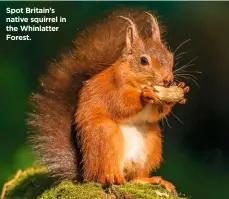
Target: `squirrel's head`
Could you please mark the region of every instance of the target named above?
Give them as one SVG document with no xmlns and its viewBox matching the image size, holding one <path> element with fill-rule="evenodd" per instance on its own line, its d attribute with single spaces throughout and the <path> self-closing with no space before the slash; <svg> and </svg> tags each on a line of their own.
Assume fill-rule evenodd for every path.
<svg viewBox="0 0 229 199">
<path fill-rule="evenodd" d="M 141 38 L 139 34 L 136 26 L 132 20 L 128 18 L 122 17 L 127 20 L 131 24 L 127 27 L 126 36 L 126 44 L 125 48 L 123 52 L 123 57 L 127 63 L 128 62 L 131 69 L 138 79 L 141 84 L 159 85 L 164 86 L 168 86 L 173 80 L 173 55 L 165 46 L 161 41 L 161 38 L 159 26 L 154 16 L 149 13 L 145 13 L 149 15 L 151 26 L 151 37 Z"/>
</svg>

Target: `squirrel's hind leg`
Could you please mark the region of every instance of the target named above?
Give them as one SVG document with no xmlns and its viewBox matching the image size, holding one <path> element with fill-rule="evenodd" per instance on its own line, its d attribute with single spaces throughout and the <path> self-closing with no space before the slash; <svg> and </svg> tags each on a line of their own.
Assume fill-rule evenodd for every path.
<svg viewBox="0 0 229 199">
<path fill-rule="evenodd" d="M 135 182 L 145 183 L 160 184 L 164 186 L 169 192 L 173 192 L 176 196 L 177 194 L 175 186 L 172 183 L 167 181 L 163 179 L 159 176 L 154 176 L 152 177 L 140 177 L 133 180 Z"/>
<path fill-rule="evenodd" d="M 149 131 L 146 136 L 146 141 L 148 148 L 148 159 L 147 163 L 145 170 L 144 170 L 138 174 L 138 176 L 133 179 L 134 182 L 149 183 L 156 184 L 160 184 L 164 186 L 167 190 L 176 194 L 175 186 L 171 183 L 165 180 L 158 176 L 148 177 L 148 175 L 151 169 L 150 170 L 146 169 L 147 168 L 158 168 L 162 160 L 162 142 L 161 137 L 160 128 L 158 124 L 149 124 L 148 129 L 150 130 Z"/>
<path fill-rule="evenodd" d="M 82 140 L 81 140 L 83 152 L 83 162 L 84 166 L 83 170 L 84 172 L 83 176 L 85 181 L 95 181 L 100 183 L 104 185 L 104 186 L 112 184 L 121 184 L 125 183 L 125 179 L 121 172 L 122 162 L 124 150 L 124 142 L 122 134 L 118 124 L 106 118 L 105 117 L 102 121 L 101 117 L 99 122 L 93 124 L 87 125 L 87 128 L 82 130 L 81 134 Z"/>
</svg>

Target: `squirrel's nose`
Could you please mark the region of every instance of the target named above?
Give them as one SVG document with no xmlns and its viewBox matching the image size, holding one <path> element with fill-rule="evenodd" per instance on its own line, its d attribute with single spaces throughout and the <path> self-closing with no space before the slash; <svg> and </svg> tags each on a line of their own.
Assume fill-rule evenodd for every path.
<svg viewBox="0 0 229 199">
<path fill-rule="evenodd" d="M 173 80 L 173 76 L 172 75 L 168 75 L 167 77 L 163 79 L 163 83 L 165 87 L 169 87 Z"/>
<path fill-rule="evenodd" d="M 169 86 L 171 82 L 166 79 L 163 80 L 164 86 L 165 87 L 169 87 Z"/>
</svg>

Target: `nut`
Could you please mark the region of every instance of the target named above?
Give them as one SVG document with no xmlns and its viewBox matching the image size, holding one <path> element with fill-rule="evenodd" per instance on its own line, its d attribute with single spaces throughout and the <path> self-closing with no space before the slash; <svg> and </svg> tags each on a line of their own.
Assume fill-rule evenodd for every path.
<svg viewBox="0 0 229 199">
<path fill-rule="evenodd" d="M 176 86 L 165 87 L 161 86 L 155 86 L 153 87 L 156 94 L 161 101 L 176 103 L 180 101 L 184 98 L 184 93 L 183 88 Z"/>
</svg>

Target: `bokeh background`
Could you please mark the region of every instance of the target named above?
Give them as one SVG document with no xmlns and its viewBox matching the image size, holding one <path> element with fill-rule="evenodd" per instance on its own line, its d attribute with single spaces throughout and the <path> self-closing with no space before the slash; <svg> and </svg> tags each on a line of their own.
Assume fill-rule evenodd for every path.
<svg viewBox="0 0 229 199">
<path fill-rule="evenodd" d="M 97 19 L 104 17 L 109 10 L 119 7 L 128 6 L 144 7 L 153 10 L 159 15 L 160 19 L 167 28 L 166 39 L 171 49 L 174 50 L 187 39 L 192 39 L 182 46 L 178 52 L 189 52 L 180 60 L 179 67 L 187 63 L 196 56 L 195 65 L 189 70 L 198 70 L 203 72 L 199 77 L 200 90 L 193 82 L 188 81 L 191 87 L 191 91 L 188 95 L 188 103 L 184 105 L 177 105 L 173 111 L 184 123 L 183 125 L 171 115 L 168 118 L 171 129 L 164 123 L 164 161 L 157 173 L 176 185 L 178 191 L 184 193 L 192 198 L 217 199 L 215 198 L 225 199 L 229 198 L 229 123 L 228 119 L 229 109 L 229 21 L 229 2 L 99 2 L 0 2 L 0 80 L 0 186 L 19 169 L 28 168 L 34 160 L 31 150 L 26 140 L 27 130 L 25 123 L 29 106 L 28 101 L 29 95 L 37 90 L 38 77 L 47 70 L 48 65 L 62 53 L 72 47 L 72 41 L 79 32 Z M 5 7 L 17 8 L 34 6 L 39 8 L 46 7 L 56 8 L 56 14 L 67 18 L 67 23 L 59 24 L 60 32 L 30 32 L 31 41 L 5 41 Z"/>
</svg>

